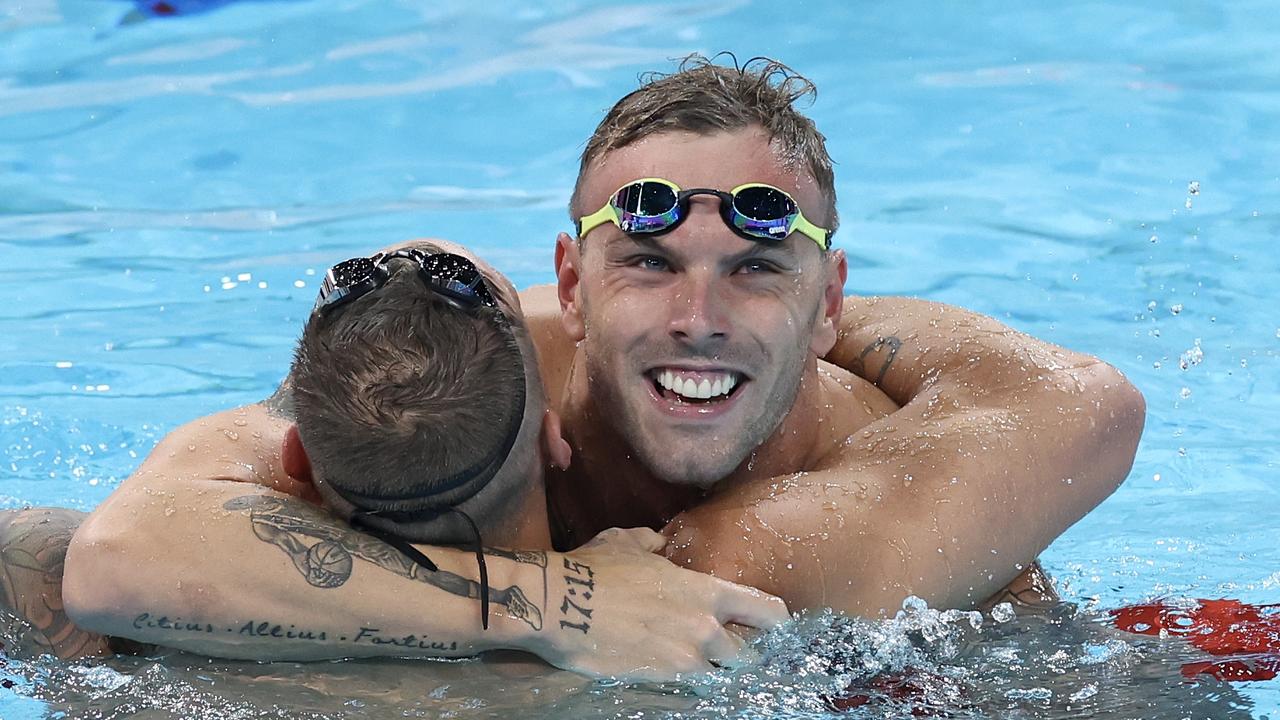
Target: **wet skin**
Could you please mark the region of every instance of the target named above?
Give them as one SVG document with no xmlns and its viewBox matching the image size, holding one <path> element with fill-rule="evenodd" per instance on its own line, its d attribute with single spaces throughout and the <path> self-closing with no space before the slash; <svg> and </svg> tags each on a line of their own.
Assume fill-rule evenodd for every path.
<svg viewBox="0 0 1280 720">
<path fill-rule="evenodd" d="M 675 540 L 668 550 L 678 562 L 782 596 L 794 608 L 827 606 L 867 615 L 890 611 L 911 592 L 946 606 L 975 605 L 1014 579 L 1054 537 L 1109 494 L 1127 473 L 1142 421 L 1142 398 L 1114 369 L 1094 359 L 1037 341 L 968 311 L 907 299 L 842 298 L 847 261 L 839 250 L 824 256 L 813 242 L 797 234 L 775 249 L 740 238 L 723 225 L 714 197 L 698 196 L 684 224 L 659 238 L 630 239 L 611 223 L 595 228 L 581 242 L 562 234 L 557 245 L 557 287 L 526 290 L 523 300 L 553 406 L 560 414 L 575 457 L 570 469 L 548 474 L 549 505 L 559 546 L 570 547 L 608 525 L 663 527 Z M 817 225 L 826 223 L 817 189 L 805 173 L 777 159 L 762 133 L 749 130 L 714 135 L 658 134 L 608 154 L 584 176 L 576 216 L 599 209 L 616 188 L 640 177 L 663 177 L 683 187 L 731 188 L 746 182 L 765 182 L 789 192 Z M 672 374 L 697 383 L 708 377 L 735 380 L 733 392 L 718 399 L 681 400 L 671 392 Z M 837 345 L 842 362 L 882 388 L 820 359 Z M 1078 481 L 1068 492 L 1060 490 L 1062 476 Z"/>
<path fill-rule="evenodd" d="M 719 489 L 816 468 L 830 461 L 851 433 L 898 407 L 870 383 L 817 359 L 832 347 L 840 314 L 847 260 L 841 250 L 823 254 L 814 242 L 798 233 L 776 245 L 747 241 L 724 226 L 716 197 L 695 196 L 687 219 L 671 233 L 651 238 L 632 238 L 610 223 L 594 229 L 580 244 L 562 235 L 558 249 L 560 330 L 538 322 L 553 312 L 545 295 L 526 293 L 527 312 L 541 351 L 550 397 L 561 399 L 560 411 L 576 457 L 572 468 L 551 480 L 553 503 L 562 511 L 569 543 L 590 535 L 591 529 L 621 522 L 661 527 L 697 502 L 714 485 Z M 585 176 L 579 213 L 596 209 L 620 186 L 638 177 L 664 177 L 683 187 L 731 188 L 746 182 L 766 182 L 790 193 L 813 222 L 826 225 L 820 193 L 806 173 L 778 161 L 762 132 L 746 131 L 706 136 L 678 133 L 656 135 L 611 153 Z M 738 382 L 731 393 L 718 399 L 689 402 L 656 382 L 665 371 L 695 379 L 729 374 Z"/>
</svg>

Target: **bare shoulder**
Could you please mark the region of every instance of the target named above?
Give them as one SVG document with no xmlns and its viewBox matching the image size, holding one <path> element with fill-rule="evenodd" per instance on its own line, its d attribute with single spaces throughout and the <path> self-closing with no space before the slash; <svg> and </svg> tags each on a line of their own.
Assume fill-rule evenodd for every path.
<svg viewBox="0 0 1280 720">
<path fill-rule="evenodd" d="M 144 481 L 149 485 L 160 481 L 181 483 L 190 480 L 224 479 L 272 485 L 275 476 L 283 473 L 280 460 L 280 451 L 285 433 L 293 422 L 265 403 L 256 403 L 211 414 L 187 423 L 173 430 L 161 440 L 138 469 L 126 482 L 124 488 Z"/>
<path fill-rule="evenodd" d="M 545 387 L 553 408 L 557 408 L 565 386 L 576 349 L 576 345 L 564 331 L 560 318 L 561 313 L 555 285 L 540 285 L 528 288 L 520 293 L 520 300 L 527 328 L 537 352 Z"/>
</svg>

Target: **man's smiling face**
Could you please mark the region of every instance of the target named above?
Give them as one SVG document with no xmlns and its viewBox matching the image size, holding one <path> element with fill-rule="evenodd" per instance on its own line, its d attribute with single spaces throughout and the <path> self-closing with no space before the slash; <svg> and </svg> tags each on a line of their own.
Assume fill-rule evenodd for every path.
<svg viewBox="0 0 1280 720">
<path fill-rule="evenodd" d="M 627 235 L 611 222 L 592 229 L 580 243 L 562 235 L 557 255 L 565 328 L 583 343 L 588 390 L 597 408 L 608 408 L 607 417 L 649 471 L 666 482 L 708 487 L 728 475 L 771 435 L 791 408 L 807 365 L 833 344 L 845 269 L 842 252 L 822 253 L 814 241 L 797 233 L 780 243 L 755 242 L 738 236 L 722 222 L 717 197 L 702 194 L 691 198 L 688 216 L 677 229 L 662 235 Z M 822 226 L 822 195 L 805 172 L 779 160 L 762 130 L 752 128 L 708 135 L 675 132 L 656 134 L 606 154 L 583 178 L 576 217 L 603 207 L 617 188 L 641 177 L 665 178 L 684 188 L 728 189 L 755 181 L 786 190 L 814 222 Z"/>
</svg>

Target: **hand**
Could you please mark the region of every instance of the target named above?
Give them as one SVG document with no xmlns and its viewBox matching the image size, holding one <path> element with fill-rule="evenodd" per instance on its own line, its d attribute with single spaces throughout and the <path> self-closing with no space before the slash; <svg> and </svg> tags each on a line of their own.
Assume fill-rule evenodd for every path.
<svg viewBox="0 0 1280 720">
<path fill-rule="evenodd" d="M 555 666 L 594 676 L 610 676 L 649 680 L 669 679 L 680 673 L 707 671 L 738 659 L 745 641 L 725 627 L 726 622 L 763 630 L 790 619 L 784 602 L 758 590 L 678 567 L 657 553 L 666 545 L 666 538 L 650 529 L 606 529 L 577 551 L 550 557 L 548 610 L 543 640 L 550 646 L 537 649 L 538 654 Z"/>
</svg>

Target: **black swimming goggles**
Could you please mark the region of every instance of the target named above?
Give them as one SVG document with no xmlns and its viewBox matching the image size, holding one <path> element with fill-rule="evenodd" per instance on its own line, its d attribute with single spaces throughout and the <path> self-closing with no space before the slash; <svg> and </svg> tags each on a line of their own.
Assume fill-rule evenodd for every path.
<svg viewBox="0 0 1280 720">
<path fill-rule="evenodd" d="M 633 181 L 618 189 L 601 209 L 576 220 L 578 238 L 584 237 L 591 229 L 610 221 L 626 233 L 655 235 L 668 232 L 680 225 L 689 213 L 689 199 L 696 195 L 712 195 L 720 198 L 720 214 L 727 227 L 747 240 L 781 242 L 793 232 L 798 232 L 812 239 L 824 251 L 830 248 L 832 231 L 815 225 L 804 217 L 795 200 L 783 190 L 763 183 L 746 183 L 728 192 L 706 188 L 681 189 L 673 182 L 660 178 L 646 178 Z"/>
<path fill-rule="evenodd" d="M 384 286 L 391 276 L 388 264 L 392 259 L 406 259 L 418 264 L 418 275 L 428 287 L 455 305 L 465 308 L 487 307 L 495 310 L 499 309 L 491 289 L 481 273 L 471 260 L 453 253 L 430 253 L 410 248 L 387 253 L 379 253 L 367 258 L 353 258 L 334 265 L 326 274 L 312 312 L 324 312 L 357 299 Z"/>
</svg>

